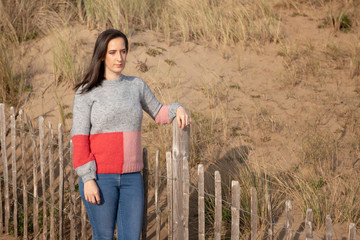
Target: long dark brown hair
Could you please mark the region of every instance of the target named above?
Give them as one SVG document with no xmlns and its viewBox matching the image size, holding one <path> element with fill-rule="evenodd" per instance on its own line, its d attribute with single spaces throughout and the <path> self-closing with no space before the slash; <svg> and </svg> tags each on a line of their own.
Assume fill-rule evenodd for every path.
<svg viewBox="0 0 360 240">
<path fill-rule="evenodd" d="M 124 39 L 126 51 L 128 52 L 128 40 L 125 34 L 118 30 L 114 29 L 109 29 L 102 32 L 98 37 L 96 41 L 92 57 L 91 62 L 88 69 L 81 82 L 75 85 L 74 89 L 77 90 L 79 87 L 84 86 L 81 92 L 82 93 L 90 91 L 93 88 L 100 85 L 104 79 L 104 72 L 105 70 L 104 61 L 106 54 L 107 48 L 109 41 L 115 38 L 119 37 Z"/>
</svg>

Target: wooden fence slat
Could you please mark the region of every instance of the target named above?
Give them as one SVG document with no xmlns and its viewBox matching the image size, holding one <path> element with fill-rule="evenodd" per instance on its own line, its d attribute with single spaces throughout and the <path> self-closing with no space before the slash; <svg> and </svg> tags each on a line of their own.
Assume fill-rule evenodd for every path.
<svg viewBox="0 0 360 240">
<path fill-rule="evenodd" d="M 0 103 L 0 136 L 2 155 L 3 165 L 3 169 L 5 169 L 4 164 L 5 166 L 4 160 L 5 162 L 5 157 L 7 157 L 6 152 L 3 151 L 6 151 L 6 135 L 5 138 L 5 142 L 4 139 L 4 133 L 6 130 L 6 122 L 5 117 L 4 104 L 2 103 Z M 2 200 L 3 195 L 1 190 L 1 186 L 2 184 L 0 180 L 0 183 L 0 226 L 0 234 L 2 234 L 4 230 L 3 210 L 3 198 Z M 3 126 L 5 125 L 5 130 L 3 130 Z M 3 170 L 3 175 L 5 175 L 5 173 Z M 4 178 L 4 185 L 5 183 L 5 176 Z"/>
<path fill-rule="evenodd" d="M 2 179 L 0 177 L 0 234 L 3 234 L 3 204 L 2 195 L 3 197 L 2 190 L 2 186 L 1 188 L 2 183 Z"/>
<path fill-rule="evenodd" d="M 356 240 L 356 224 L 354 223 L 350 223 L 349 226 L 349 233 L 348 240 Z"/>
<path fill-rule="evenodd" d="M 306 239 L 307 240 L 312 240 L 313 238 L 313 234 L 312 230 L 313 230 L 312 226 L 313 220 L 313 213 L 312 209 L 308 208 L 306 211 L 305 227 Z"/>
<path fill-rule="evenodd" d="M 32 125 L 31 121 L 28 119 L 28 124 L 30 128 L 32 145 L 32 150 L 33 164 L 32 169 L 33 167 L 33 221 L 34 239 L 37 240 L 39 235 L 39 230 L 38 217 L 39 212 L 38 191 L 38 172 L 37 170 L 38 164 L 36 152 L 37 148 L 35 132 Z"/>
<path fill-rule="evenodd" d="M 265 199 L 267 210 L 267 218 L 269 223 L 268 227 L 267 238 L 270 240 L 272 240 L 273 239 L 274 229 L 272 213 L 271 194 L 271 189 L 270 187 L 272 182 L 269 175 L 265 175 L 266 182 L 265 187 Z"/>
<path fill-rule="evenodd" d="M 18 209 L 17 188 L 17 175 L 16 154 L 16 125 L 14 107 L 10 108 L 11 128 L 11 143 L 12 155 L 12 177 L 13 197 L 13 201 L 14 205 L 13 214 L 14 235 L 15 238 L 19 237 L 18 236 L 18 222 L 17 213 Z"/>
<path fill-rule="evenodd" d="M 55 222 L 54 215 L 55 195 L 54 172 L 53 150 L 53 148 L 52 144 L 54 139 L 53 129 L 52 128 L 52 124 L 49 120 L 48 125 L 49 129 L 48 136 L 48 153 L 49 171 L 49 175 L 50 195 L 51 208 L 50 211 L 50 240 L 55 240 Z"/>
<path fill-rule="evenodd" d="M 39 146 L 40 162 L 41 180 L 42 186 L 42 190 L 43 210 L 43 239 L 46 240 L 47 238 L 47 212 L 46 197 L 46 193 L 45 174 L 45 159 L 44 138 L 44 119 L 41 115 L 39 118 Z"/>
<path fill-rule="evenodd" d="M 189 167 L 188 158 L 186 157 L 184 157 L 183 162 L 183 211 L 184 209 L 183 215 L 184 231 L 184 235 L 183 239 L 186 240 L 190 239 L 189 238 L 189 225 L 188 227 L 189 221 L 189 177 Z"/>
<path fill-rule="evenodd" d="M 222 216 L 222 206 L 221 179 L 220 173 L 219 171 L 215 171 L 215 221 L 214 226 L 215 236 L 215 240 L 221 240 L 221 234 Z"/>
<path fill-rule="evenodd" d="M 148 178 L 149 174 L 148 165 L 148 157 L 147 150 L 145 147 L 143 150 L 143 166 L 144 164 L 143 171 L 142 170 L 143 174 L 144 194 L 144 208 L 143 217 L 142 236 L 142 240 L 145 240 L 147 236 L 147 219 L 148 201 Z"/>
<path fill-rule="evenodd" d="M 205 212 L 204 193 L 204 168 L 203 164 L 199 164 L 198 167 L 198 212 L 199 224 L 198 229 L 199 240 L 205 240 Z"/>
<path fill-rule="evenodd" d="M 182 179 L 183 160 L 186 156 L 189 160 L 190 135 L 190 128 L 189 126 L 181 130 L 178 125 L 177 121 L 173 121 L 173 142 L 172 146 L 173 168 L 173 177 L 175 181 L 173 181 L 173 228 L 172 226 L 174 237 L 177 239 L 182 239 L 184 235 L 183 198 L 183 185 L 181 181 Z"/>
<path fill-rule="evenodd" d="M 60 123 L 58 126 L 58 137 L 59 157 L 59 240 L 63 240 L 63 211 L 64 193 L 64 163 L 63 144 L 63 137 L 62 126 Z"/>
<path fill-rule="evenodd" d="M 9 186 L 8 167 L 8 163 L 6 149 L 6 124 L 5 105 L 2 103 L 0 103 L 0 115 L 1 125 L 0 129 L 1 139 L 1 146 L 2 152 L 3 166 L 4 186 L 5 209 L 5 233 L 9 234 L 9 225 L 10 213 L 9 192 Z"/>
<path fill-rule="evenodd" d="M 0 179 L 0 234 L 3 234 L 3 204 L 2 195 L 3 197 L 2 190 L 2 186 L 1 188 L 2 183 L 2 179 Z"/>
<path fill-rule="evenodd" d="M 77 226 L 75 217 L 76 211 L 76 205 L 75 186 L 75 180 L 74 171 L 72 166 L 70 166 L 69 171 L 69 176 L 70 196 L 70 209 L 69 213 L 70 223 L 70 238 L 71 240 L 75 240 L 76 238 L 76 226 Z M 71 139 L 70 141 L 70 161 L 72 164 L 73 149 L 73 145 Z"/>
<path fill-rule="evenodd" d="M 20 109 L 19 113 L 20 125 L 20 134 L 21 154 L 22 175 L 22 180 L 23 200 L 23 212 L 24 216 L 23 231 L 23 239 L 26 240 L 28 239 L 28 208 L 27 177 L 27 169 L 25 155 L 25 150 L 26 138 L 24 126 L 24 111 Z"/>
<path fill-rule="evenodd" d="M 172 147 L 173 153 L 173 158 L 182 160 L 184 157 L 188 157 L 188 161 L 190 159 L 189 155 L 190 141 L 190 126 L 185 127 L 183 131 L 180 129 L 177 123 L 177 121 L 173 121 L 173 143 Z"/>
<path fill-rule="evenodd" d="M 173 194 L 173 184 L 172 159 L 171 152 L 166 152 L 166 156 L 167 176 L 167 195 L 168 215 L 168 239 L 171 240 L 173 239 Z"/>
<path fill-rule="evenodd" d="M 267 208 L 268 220 L 270 224 L 269 223 L 268 234 L 268 239 L 271 240 L 273 239 L 274 229 L 272 214 L 271 196 L 271 194 L 267 193 L 266 193 L 265 197 L 266 199 Z"/>
<path fill-rule="evenodd" d="M 81 239 L 83 240 L 87 240 L 87 234 L 86 230 L 87 222 L 87 215 L 85 206 L 82 200 L 81 203 Z"/>
<path fill-rule="evenodd" d="M 155 166 L 155 195 L 156 221 L 156 240 L 160 240 L 161 221 L 161 214 L 159 200 L 159 160 L 159 150 L 156 151 Z"/>
<path fill-rule="evenodd" d="M 326 228 L 325 239 L 328 240 L 332 240 L 332 221 L 330 215 L 326 215 Z"/>
<path fill-rule="evenodd" d="M 172 180 L 173 188 L 173 194 L 172 192 L 173 198 L 173 236 L 175 240 L 180 239 L 182 238 L 183 234 L 183 230 L 182 226 L 181 217 L 183 211 L 182 200 L 182 186 L 181 182 L 182 176 L 182 167 L 180 170 L 180 166 L 183 164 L 180 165 L 180 160 L 177 158 L 172 157 L 173 182 Z"/>
<path fill-rule="evenodd" d="M 251 193 L 251 240 L 256 240 L 257 238 L 257 231 L 258 213 L 258 205 L 257 192 L 255 187 L 251 187 L 250 191 Z"/>
<path fill-rule="evenodd" d="M 288 240 L 292 239 L 293 235 L 292 227 L 293 223 L 292 206 L 292 202 L 291 200 L 287 200 L 285 203 L 285 213 L 286 217 L 285 221 L 286 233 L 285 239 Z"/>
<path fill-rule="evenodd" d="M 273 239 L 273 232 L 272 228 L 269 227 L 268 230 L 268 239 L 271 240 Z"/>
<path fill-rule="evenodd" d="M 238 181 L 231 181 L 231 202 L 232 200 L 231 207 L 231 240 L 239 240 L 240 238 L 240 230 L 239 226 L 240 222 L 240 204 L 241 190 L 240 185 Z"/>
<path fill-rule="evenodd" d="M 239 240 L 240 234 L 239 230 L 240 212 L 240 186 L 238 181 L 234 181 L 234 179 L 231 183 L 232 204 L 231 209 L 231 240 Z"/>
</svg>

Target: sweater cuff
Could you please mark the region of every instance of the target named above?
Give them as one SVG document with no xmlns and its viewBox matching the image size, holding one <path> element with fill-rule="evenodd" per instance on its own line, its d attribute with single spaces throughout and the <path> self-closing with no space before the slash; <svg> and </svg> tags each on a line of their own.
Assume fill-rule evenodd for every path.
<svg viewBox="0 0 360 240">
<path fill-rule="evenodd" d="M 97 170 L 95 161 L 93 160 L 75 169 L 79 177 L 81 177 L 84 183 L 90 180 L 96 179 L 96 170 Z"/>
<path fill-rule="evenodd" d="M 173 120 L 176 116 L 176 111 L 179 106 L 182 106 L 182 104 L 175 102 L 176 103 L 172 103 L 169 107 L 169 109 L 168 116 L 171 121 L 173 121 Z"/>
</svg>

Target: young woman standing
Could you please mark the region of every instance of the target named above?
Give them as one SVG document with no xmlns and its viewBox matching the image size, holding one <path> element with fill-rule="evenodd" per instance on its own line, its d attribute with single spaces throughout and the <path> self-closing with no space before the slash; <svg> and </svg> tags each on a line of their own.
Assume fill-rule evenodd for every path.
<svg viewBox="0 0 360 240">
<path fill-rule="evenodd" d="M 170 105 L 162 105 L 156 98 L 146 83 L 141 79 L 136 77 L 123 75 L 121 71 L 125 68 L 128 51 L 128 39 L 121 31 L 110 29 L 101 33 L 96 41 L 92 58 L 89 68 L 82 81 L 75 87 L 76 91 L 73 108 L 73 123 L 71 132 L 73 144 L 73 165 L 80 178 L 79 183 L 80 192 L 86 208 L 93 231 L 93 240 L 112 240 L 116 223 L 118 231 L 118 239 L 131 240 L 140 238 L 142 223 L 144 196 L 142 177 L 140 172 L 143 167 L 141 145 L 141 126 L 143 115 L 143 109 L 147 113 L 159 124 L 171 123 L 174 117 L 182 129 L 190 124 L 190 117 L 182 105 L 176 102 Z"/>
</svg>

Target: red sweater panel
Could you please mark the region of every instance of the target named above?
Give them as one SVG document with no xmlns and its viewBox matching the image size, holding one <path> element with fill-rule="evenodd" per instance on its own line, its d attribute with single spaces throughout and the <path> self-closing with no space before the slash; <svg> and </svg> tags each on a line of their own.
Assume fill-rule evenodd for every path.
<svg viewBox="0 0 360 240">
<path fill-rule="evenodd" d="M 74 169 L 87 163 L 95 159 L 94 155 L 91 153 L 89 143 L 89 136 L 87 135 L 76 135 L 72 137 L 73 147 L 73 163 Z"/>
<path fill-rule="evenodd" d="M 141 131 L 127 131 L 125 132 L 102 133 L 96 134 L 91 134 L 90 137 L 82 135 L 76 135 L 72 138 L 74 146 L 73 158 L 74 168 L 76 168 L 90 161 L 95 160 L 97 169 L 96 173 L 123 173 L 141 171 L 143 166 L 141 151 Z M 89 156 L 88 158 L 84 158 L 83 156 Z"/>
</svg>

